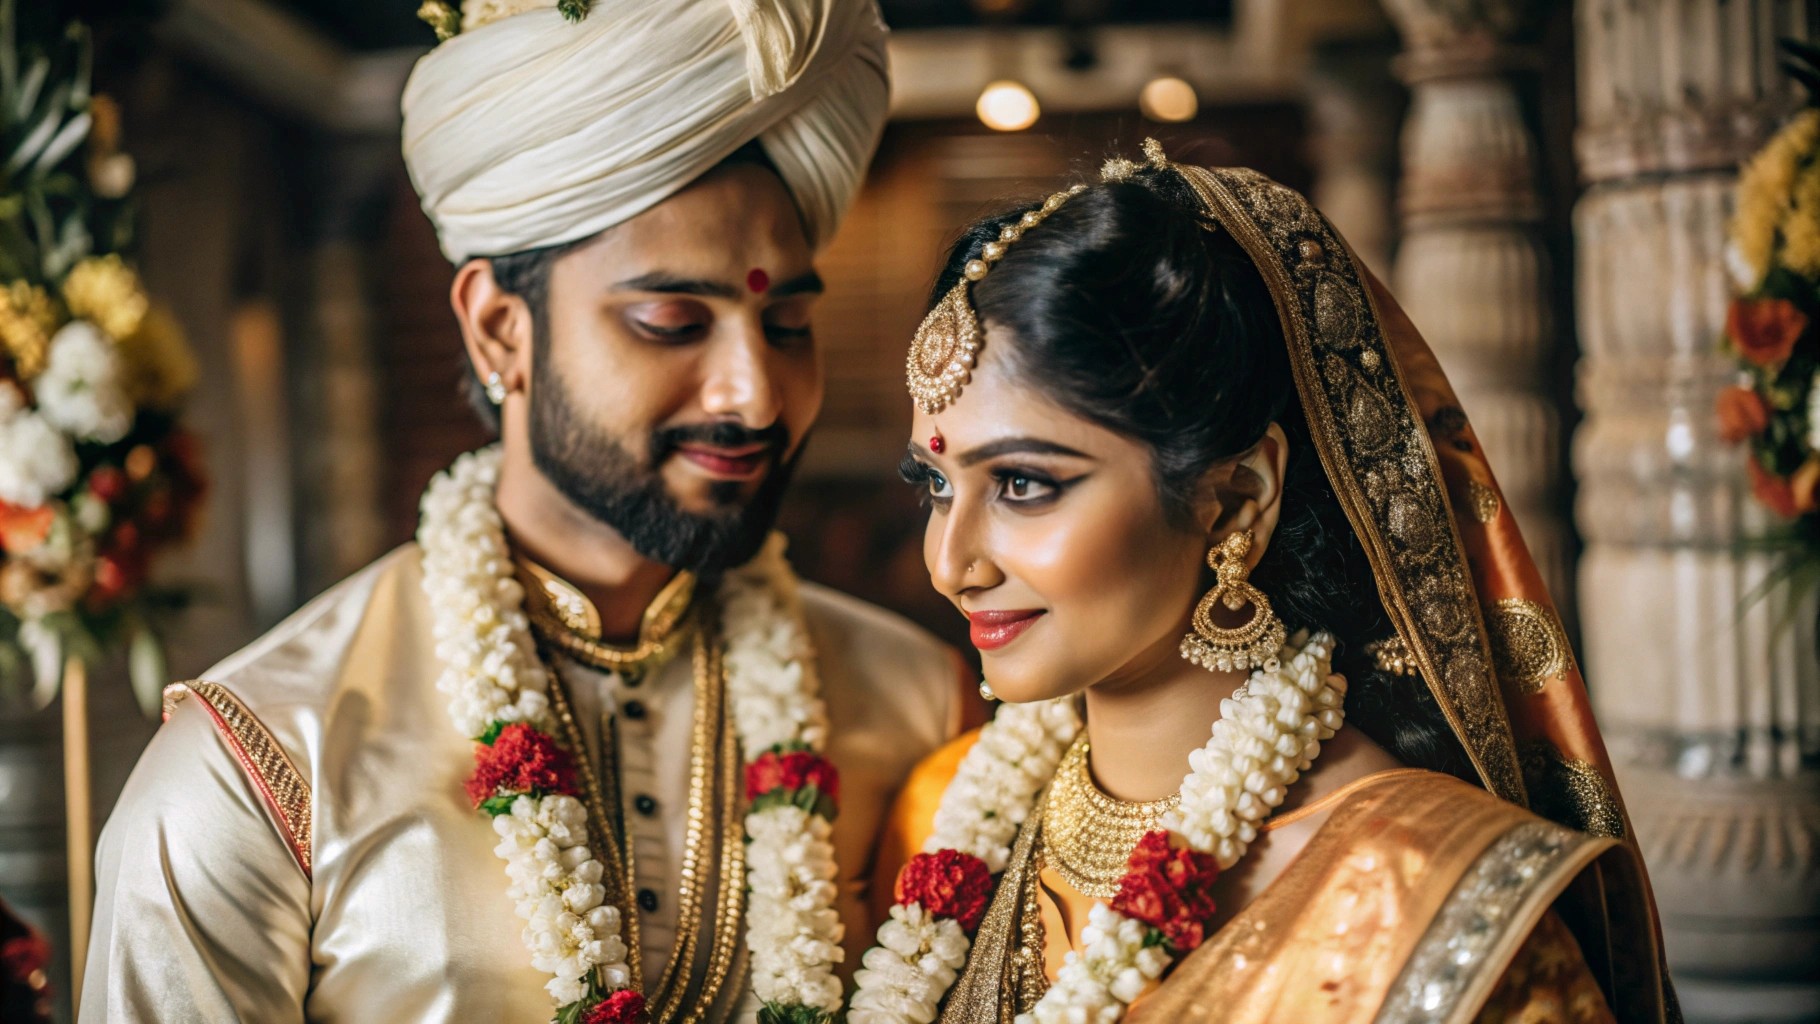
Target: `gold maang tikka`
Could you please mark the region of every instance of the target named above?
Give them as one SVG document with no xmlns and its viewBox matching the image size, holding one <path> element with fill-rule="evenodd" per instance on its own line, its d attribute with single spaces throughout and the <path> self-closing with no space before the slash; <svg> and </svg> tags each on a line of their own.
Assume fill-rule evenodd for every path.
<svg viewBox="0 0 1820 1024">
<path fill-rule="evenodd" d="M 1074 196 L 1086 190 L 1083 184 L 1049 196 L 1040 206 L 1024 213 L 1017 222 L 1002 227 L 998 239 L 983 246 L 979 257 L 966 262 L 960 279 L 925 317 L 916 333 L 907 358 L 907 386 L 915 402 L 927 413 L 934 414 L 954 401 L 970 379 L 984 341 L 983 330 L 971 301 L 970 286 L 982 279 L 1012 244 Z M 1140 168 L 1138 164 L 1124 159 L 1107 160 L 1101 176 L 1104 181 L 1123 181 Z M 1147 137 L 1141 146 L 1147 164 L 1155 169 L 1170 166 L 1160 143 Z"/>
<path fill-rule="evenodd" d="M 926 413 L 934 414 L 954 401 L 971 376 L 984 340 L 982 326 L 971 303 L 970 286 L 977 283 L 1023 233 L 1039 224 L 1072 196 L 1085 190 L 1085 184 L 1049 196 L 1040 206 L 1024 213 L 1015 223 L 1003 226 L 997 240 L 986 243 L 978 257 L 965 263 L 960 279 L 924 318 L 916 333 L 907 358 L 907 386 L 913 398 Z"/>
</svg>

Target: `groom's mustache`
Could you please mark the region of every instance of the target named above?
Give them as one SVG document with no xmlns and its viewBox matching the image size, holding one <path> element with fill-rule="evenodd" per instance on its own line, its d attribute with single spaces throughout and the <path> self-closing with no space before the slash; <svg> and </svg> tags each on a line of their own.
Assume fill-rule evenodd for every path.
<svg viewBox="0 0 1820 1024">
<path fill-rule="evenodd" d="M 775 463 L 788 450 L 790 439 L 788 431 L 779 423 L 757 430 L 729 422 L 721 422 L 662 428 L 653 431 L 651 438 L 651 465 L 655 467 L 684 444 L 732 449 L 758 447 L 766 449 L 765 455 Z"/>
</svg>

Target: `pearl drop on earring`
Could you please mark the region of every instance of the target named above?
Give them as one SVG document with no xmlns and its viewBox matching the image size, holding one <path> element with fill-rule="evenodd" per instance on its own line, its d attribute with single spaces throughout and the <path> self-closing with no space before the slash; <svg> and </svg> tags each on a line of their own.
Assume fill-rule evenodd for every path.
<svg viewBox="0 0 1820 1024">
<path fill-rule="evenodd" d="M 998 697 L 991 687 L 988 681 L 982 679 L 978 688 L 980 696 L 985 700 L 990 701 L 997 701 Z"/>
<path fill-rule="evenodd" d="M 497 372 L 490 373 L 485 385 L 485 392 L 488 399 L 494 406 L 502 405 L 508 394 L 507 389 L 503 382 L 501 374 Z"/>
</svg>

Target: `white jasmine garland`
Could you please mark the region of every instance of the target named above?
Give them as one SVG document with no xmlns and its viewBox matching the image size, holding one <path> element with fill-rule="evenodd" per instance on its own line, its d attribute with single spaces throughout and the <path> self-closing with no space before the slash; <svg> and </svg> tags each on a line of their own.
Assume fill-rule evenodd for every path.
<svg viewBox="0 0 1820 1024">
<path fill-rule="evenodd" d="M 497 723 L 523 723 L 546 733 L 551 729 L 547 671 L 536 655 L 495 498 L 500 456 L 496 447 L 462 455 L 424 493 L 419 538 L 438 658 L 445 667 L 437 686 L 449 696 L 451 718 L 464 735 L 479 740 Z M 559 1006 L 574 1003 L 594 989 L 610 991 L 630 986 L 620 909 L 604 903 L 603 866 L 588 847 L 587 809 L 571 796 L 555 795 L 520 795 L 492 821 L 518 915 L 526 921 L 523 938 L 535 968 L 552 976 L 545 987 Z M 838 1010 L 842 997 L 831 966 L 841 958 L 841 926 L 834 906 L 836 869 L 829 822 L 792 806 L 773 806 L 747 817 L 753 990 L 770 1004 Z M 775 542 L 750 567 L 728 575 L 721 592 L 727 678 L 736 733 L 747 761 L 776 746 L 819 751 L 828 732 L 808 638 L 795 604 L 795 582 Z"/>
<path fill-rule="evenodd" d="M 844 929 L 834 902 L 838 894 L 831 821 L 794 805 L 775 804 L 747 815 L 748 944 L 753 991 L 766 1005 L 812 1007 L 832 1014 L 840 1009 L 844 996 L 833 966 L 844 958 Z M 771 750 L 821 752 L 829 727 L 814 671 L 815 660 L 797 603 L 796 582 L 782 556 L 781 538 L 775 538 L 744 572 L 729 575 L 721 590 L 729 697 L 743 758 L 748 764 Z"/>
<path fill-rule="evenodd" d="M 1331 673 L 1331 636 L 1297 637 L 1223 704 L 1208 744 L 1192 753 L 1179 804 L 1163 822 L 1192 848 L 1213 857 L 1223 871 L 1235 864 L 1256 837 L 1258 828 L 1343 722 L 1344 678 Z M 936 832 L 925 850 L 953 849 L 980 857 L 995 875 L 1005 869 L 1013 837 L 1081 726 L 1070 701 L 1004 706 L 963 760 L 936 813 Z M 1059 976 L 1031 1013 L 1019 1015 L 1018 1024 L 1111 1024 L 1171 966 L 1171 954 L 1161 945 L 1145 945 L 1151 927 L 1096 903 L 1082 932 L 1082 950 L 1069 952 Z M 953 920 L 951 935 L 939 935 L 919 906 L 897 906 L 879 932 L 879 944 L 864 955 L 849 1020 L 855 1024 L 930 1024 L 966 961 L 968 939 Z"/>
</svg>

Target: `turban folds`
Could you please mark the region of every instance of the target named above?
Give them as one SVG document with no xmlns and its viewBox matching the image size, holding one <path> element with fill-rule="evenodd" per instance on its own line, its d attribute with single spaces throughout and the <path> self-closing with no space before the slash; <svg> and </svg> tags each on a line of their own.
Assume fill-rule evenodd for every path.
<svg viewBox="0 0 1820 1024">
<path fill-rule="evenodd" d="M 813 246 L 825 244 L 852 200 L 879 138 L 889 101 L 884 29 L 873 0 L 598 0 L 580 23 L 566 21 L 550 0 L 470 0 L 467 29 L 418 60 L 403 93 L 403 149 L 407 168 L 446 257 L 455 262 L 575 241 L 636 216 L 679 191 L 744 145 L 757 139 L 796 201 Z"/>
</svg>

